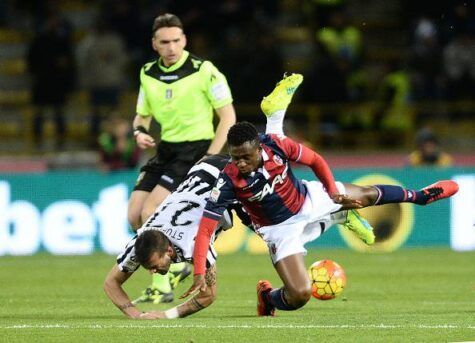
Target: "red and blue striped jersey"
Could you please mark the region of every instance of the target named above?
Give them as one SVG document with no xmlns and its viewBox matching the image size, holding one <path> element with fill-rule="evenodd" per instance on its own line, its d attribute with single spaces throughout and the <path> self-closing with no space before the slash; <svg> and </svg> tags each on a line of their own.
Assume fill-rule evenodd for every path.
<svg viewBox="0 0 475 343">
<path fill-rule="evenodd" d="M 283 136 L 261 134 L 259 138 L 261 143 L 263 163 L 262 167 L 247 176 L 242 176 L 234 163 L 228 163 L 221 173 L 208 201 L 204 215 L 213 219 L 219 218 L 229 204 L 238 201 L 242 204 L 251 218 L 254 225 L 258 227 L 281 223 L 297 213 L 298 213 L 304 202 L 306 194 L 306 189 L 300 180 L 295 177 L 289 165 L 289 161 L 298 162 L 303 150 L 301 144 Z"/>
</svg>

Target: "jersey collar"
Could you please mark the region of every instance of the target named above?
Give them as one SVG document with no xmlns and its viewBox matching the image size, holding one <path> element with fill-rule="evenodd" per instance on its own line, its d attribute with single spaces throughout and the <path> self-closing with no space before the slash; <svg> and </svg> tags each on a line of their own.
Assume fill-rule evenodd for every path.
<svg viewBox="0 0 475 343">
<path fill-rule="evenodd" d="M 261 154 L 263 160 L 263 164 L 262 166 L 258 168 L 257 172 L 261 173 L 266 179 L 268 179 L 270 178 L 270 174 L 268 172 L 265 168 L 265 162 L 269 160 L 269 156 L 267 152 L 265 151 L 264 147 L 262 147 Z M 252 176 L 256 175 L 255 174 L 251 175 Z"/>
<path fill-rule="evenodd" d="M 175 71 L 183 65 L 187 59 L 189 55 L 189 52 L 185 50 L 184 50 L 181 58 L 174 64 L 169 67 L 165 67 L 162 62 L 162 58 L 160 57 L 158 61 L 158 65 L 161 70 L 166 73 Z"/>
</svg>

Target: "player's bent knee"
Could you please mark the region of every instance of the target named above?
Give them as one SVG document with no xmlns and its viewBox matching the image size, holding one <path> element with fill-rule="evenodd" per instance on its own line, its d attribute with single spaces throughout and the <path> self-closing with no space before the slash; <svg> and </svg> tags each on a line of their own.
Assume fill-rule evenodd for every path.
<svg viewBox="0 0 475 343">
<path fill-rule="evenodd" d="M 376 200 L 378 196 L 378 192 L 375 187 L 371 186 L 363 186 L 365 187 L 361 187 L 362 193 L 362 201 L 364 206 L 369 206 L 373 205 Z"/>
<path fill-rule="evenodd" d="M 156 209 L 149 206 L 144 206 L 141 213 L 141 220 L 144 224 L 150 216 L 154 213 L 155 210 Z"/>
<path fill-rule="evenodd" d="M 141 227 L 142 222 L 140 214 L 137 212 L 130 211 L 129 213 L 128 211 L 127 217 L 129 225 L 136 231 L 137 230 Z"/>
</svg>

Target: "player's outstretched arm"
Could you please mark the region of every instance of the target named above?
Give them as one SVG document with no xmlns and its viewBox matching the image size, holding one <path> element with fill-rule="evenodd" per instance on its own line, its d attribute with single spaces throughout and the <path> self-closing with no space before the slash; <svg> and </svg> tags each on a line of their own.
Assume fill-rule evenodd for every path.
<svg viewBox="0 0 475 343">
<path fill-rule="evenodd" d="M 207 288 L 199 292 L 193 297 L 180 305 L 165 311 L 152 311 L 142 314 L 141 318 L 146 319 L 173 319 L 186 317 L 199 311 L 211 305 L 214 301 L 216 297 L 216 264 L 208 268 L 204 277 Z"/>
<path fill-rule="evenodd" d="M 130 299 L 127 294 L 122 287 L 122 285 L 133 273 L 125 273 L 121 271 L 117 265 L 115 265 L 108 274 L 105 279 L 103 287 L 106 294 L 109 298 L 124 314 L 130 318 L 137 319 L 141 319 L 142 312 L 137 308 L 132 303 Z"/>
<path fill-rule="evenodd" d="M 211 237 L 219 221 L 215 219 L 208 218 L 203 216 L 200 223 L 195 241 L 193 256 L 194 272 L 194 280 L 192 286 L 179 298 L 184 298 L 198 290 L 201 292 L 205 292 L 207 287 L 204 276 L 206 272 L 206 259 Z"/>
<path fill-rule="evenodd" d="M 205 276 L 206 289 L 198 293 L 192 298 L 177 307 L 179 317 L 184 317 L 190 315 L 199 311 L 211 305 L 214 301 L 216 297 L 216 264 L 207 269 Z"/>
</svg>

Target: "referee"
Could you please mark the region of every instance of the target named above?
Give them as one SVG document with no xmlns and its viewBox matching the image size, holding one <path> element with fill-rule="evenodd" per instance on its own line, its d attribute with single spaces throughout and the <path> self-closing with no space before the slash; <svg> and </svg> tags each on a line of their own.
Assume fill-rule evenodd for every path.
<svg viewBox="0 0 475 343">
<path fill-rule="evenodd" d="M 136 231 L 148 217 L 153 214 L 158 205 L 177 187 L 193 164 L 204 156 L 219 153 L 225 143 L 228 130 L 237 120 L 232 103 L 233 99 L 225 77 L 211 62 L 195 56 L 185 50 L 186 39 L 180 19 L 172 14 L 164 14 L 155 18 L 152 30 L 152 47 L 158 54 L 158 59 L 143 66 L 140 73 L 140 89 L 137 102 L 136 113 L 133 123 L 135 140 L 140 149 L 157 148 L 157 153 L 142 167 L 128 203 L 128 221 Z M 158 145 L 149 133 L 149 129 L 152 118 L 161 125 L 161 140 Z M 215 133 L 213 123 L 213 115 L 215 111 L 219 120 Z"/>
</svg>

